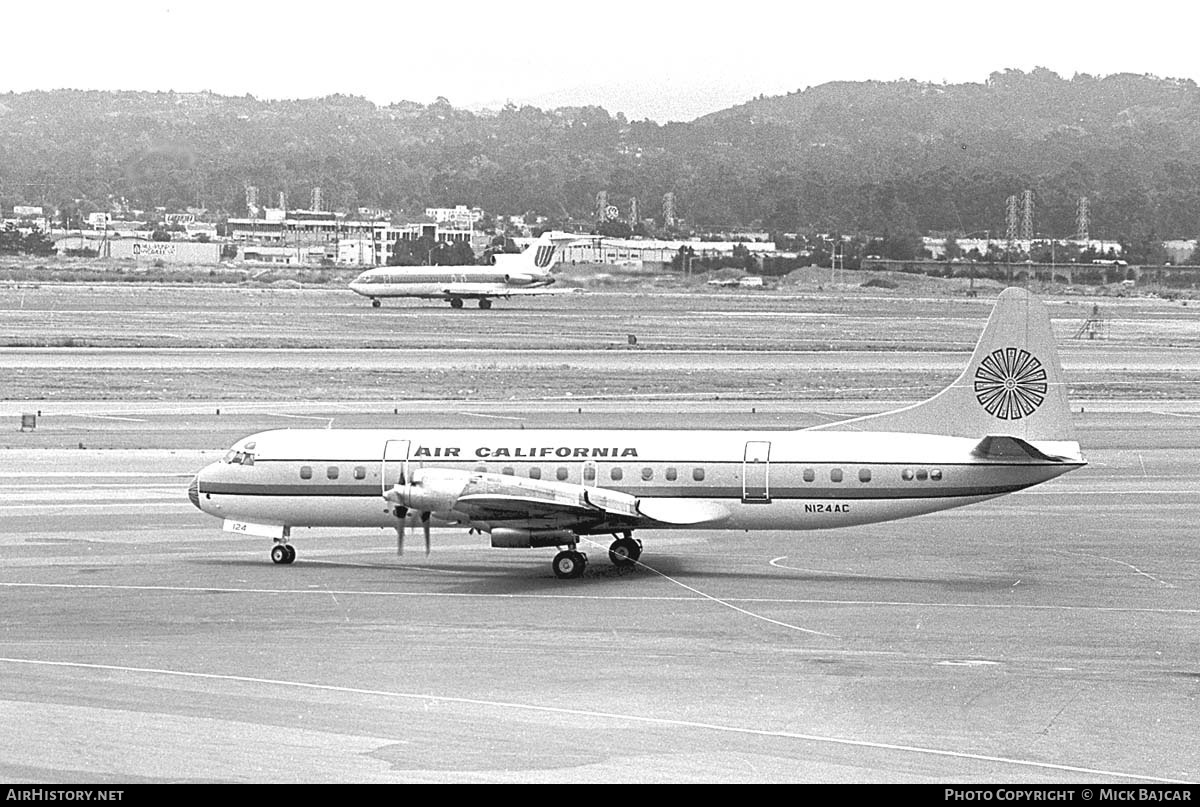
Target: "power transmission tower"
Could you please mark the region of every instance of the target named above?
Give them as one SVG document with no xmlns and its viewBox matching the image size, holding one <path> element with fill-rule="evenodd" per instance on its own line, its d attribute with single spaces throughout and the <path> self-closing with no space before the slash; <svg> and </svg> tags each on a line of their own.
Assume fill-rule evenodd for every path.
<svg viewBox="0 0 1200 807">
<path fill-rule="evenodd" d="M 1033 222 L 1033 195 L 1032 191 L 1027 189 L 1024 192 L 1021 236 L 1023 240 L 1031 241 L 1034 233 Z"/>
<path fill-rule="evenodd" d="M 1011 250 L 1015 247 L 1015 243 L 1017 239 L 1018 225 L 1018 204 L 1016 195 L 1012 195 L 1007 198 L 1006 231 L 1007 248 Z"/>
<path fill-rule="evenodd" d="M 608 203 L 607 202 L 607 192 L 601 189 L 596 196 L 594 217 L 597 224 L 601 224 L 606 220 Z"/>
<path fill-rule="evenodd" d="M 637 197 L 632 197 L 630 201 L 629 223 L 630 229 L 635 229 L 639 221 L 639 215 Z"/>
<path fill-rule="evenodd" d="M 1076 239 L 1085 242 L 1090 241 L 1089 230 L 1089 221 L 1088 198 L 1085 196 L 1079 198 L 1077 205 L 1076 220 Z"/>
<path fill-rule="evenodd" d="M 320 211 L 322 203 L 322 192 L 320 187 L 316 186 L 311 190 L 310 209 L 314 211 Z"/>
<path fill-rule="evenodd" d="M 674 227 L 675 223 L 675 198 L 673 193 L 669 192 L 663 196 L 662 209 L 664 222 L 664 226 L 668 228 Z"/>
</svg>

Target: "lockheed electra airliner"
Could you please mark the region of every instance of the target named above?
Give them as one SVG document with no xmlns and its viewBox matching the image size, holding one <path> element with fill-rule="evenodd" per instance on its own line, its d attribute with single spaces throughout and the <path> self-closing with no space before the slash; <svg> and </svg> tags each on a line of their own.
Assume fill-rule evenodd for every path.
<svg viewBox="0 0 1200 807">
<path fill-rule="evenodd" d="M 784 431 L 624 430 L 275 430 L 252 435 L 238 442 L 223 459 L 201 470 L 189 488 L 190 499 L 202 511 L 224 519 L 226 530 L 273 539 L 272 560 L 291 564 L 296 554 L 289 540 L 292 527 L 394 527 L 401 551 L 406 529 L 421 527 L 428 553 L 430 527 L 458 527 L 489 534 L 493 548 L 559 547 L 552 569 L 559 578 L 580 577 L 588 562 L 578 545 L 585 536 L 612 535 L 609 559 L 619 565 L 636 563 L 643 549 L 637 530 L 808 530 L 877 523 L 975 503 L 1040 484 L 1086 464 L 1074 435 L 1061 371 L 1045 306 L 1022 289 L 1002 292 L 965 371 L 947 388 L 926 401 L 897 410 L 799 430 Z"/>
<path fill-rule="evenodd" d="M 548 288 L 556 279 L 549 273 L 560 255 L 562 245 L 578 240 L 578 236 L 557 232 L 546 232 L 521 253 L 515 255 L 497 254 L 493 266 L 423 267 L 386 266 L 368 270 L 359 275 L 349 284 L 349 288 L 359 294 L 370 298 L 373 307 L 381 307 L 381 298 L 396 297 L 448 300 L 452 308 L 462 308 L 466 299 L 476 300 L 480 309 L 491 309 L 492 298 L 562 293 Z"/>
</svg>

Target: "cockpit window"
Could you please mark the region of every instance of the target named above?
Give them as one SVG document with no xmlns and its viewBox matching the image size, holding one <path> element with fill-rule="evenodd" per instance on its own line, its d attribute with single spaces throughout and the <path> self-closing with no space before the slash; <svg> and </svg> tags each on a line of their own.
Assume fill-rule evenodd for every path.
<svg viewBox="0 0 1200 807">
<path fill-rule="evenodd" d="M 248 443 L 244 449 L 232 449 L 226 453 L 222 461 L 227 464 L 235 464 L 249 466 L 253 466 L 255 457 L 253 452 L 245 449 L 252 449 L 255 443 Z"/>
</svg>

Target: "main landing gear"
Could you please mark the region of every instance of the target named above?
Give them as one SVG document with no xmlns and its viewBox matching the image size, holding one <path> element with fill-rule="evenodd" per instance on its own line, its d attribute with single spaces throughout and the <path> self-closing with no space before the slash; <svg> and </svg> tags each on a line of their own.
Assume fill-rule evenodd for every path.
<svg viewBox="0 0 1200 807">
<path fill-rule="evenodd" d="M 627 531 L 618 537 L 614 535 L 615 539 L 609 549 L 609 559 L 615 567 L 629 567 L 635 565 L 640 557 L 643 548 L 641 541 L 633 538 L 632 533 Z M 573 546 L 558 553 L 551 564 L 555 574 L 559 579 L 574 579 L 583 575 L 588 563 L 587 556 Z"/>
<path fill-rule="evenodd" d="M 371 298 L 371 304 L 373 308 L 377 308 L 381 307 L 381 301 L 376 298 Z"/>
<path fill-rule="evenodd" d="M 573 548 L 559 552 L 552 562 L 553 569 L 556 576 L 561 579 L 573 579 L 582 576 L 587 566 L 587 556 Z"/>
<path fill-rule="evenodd" d="M 480 298 L 478 302 L 478 307 L 483 310 L 491 309 L 492 304 L 490 300 L 486 298 Z"/>
<path fill-rule="evenodd" d="M 625 532 L 622 537 L 616 538 L 609 548 L 609 557 L 614 566 L 623 567 L 635 565 L 640 557 L 642 550 L 642 545 L 641 541 L 634 539 L 630 532 Z"/>
<path fill-rule="evenodd" d="M 455 309 L 461 309 L 463 306 L 463 299 L 455 297 L 450 299 L 450 306 Z"/>
<path fill-rule="evenodd" d="M 282 543 L 276 543 L 271 550 L 271 559 L 276 564 L 290 564 L 294 562 L 296 558 L 296 551 L 290 544 Z"/>
</svg>

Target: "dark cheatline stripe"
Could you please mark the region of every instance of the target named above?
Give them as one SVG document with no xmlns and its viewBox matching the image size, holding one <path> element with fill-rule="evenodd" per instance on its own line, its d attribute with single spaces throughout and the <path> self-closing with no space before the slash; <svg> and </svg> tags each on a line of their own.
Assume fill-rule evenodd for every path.
<svg viewBox="0 0 1200 807">
<path fill-rule="evenodd" d="M 912 487 L 892 488 L 817 489 L 800 487 L 771 488 L 771 501 L 790 500 L 874 500 L 957 498 L 1010 493 L 1035 485 L 1035 481 L 1017 484 L 940 487 L 919 487 L 922 483 L 914 483 Z M 227 483 L 211 483 L 204 486 L 204 494 L 246 496 L 279 497 L 313 496 L 320 497 L 383 499 L 379 485 L 362 486 L 316 485 L 266 485 Z M 624 489 L 612 487 L 605 489 L 622 491 L 638 497 L 653 498 L 742 499 L 742 487 L 713 487 L 701 489 L 652 488 Z"/>
</svg>

